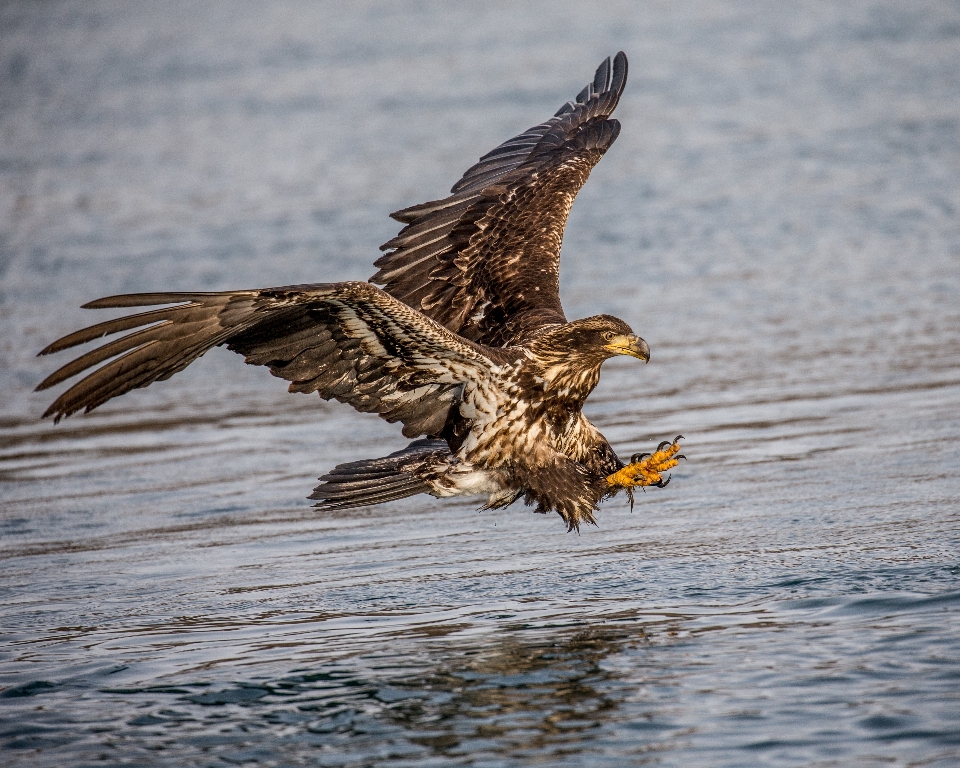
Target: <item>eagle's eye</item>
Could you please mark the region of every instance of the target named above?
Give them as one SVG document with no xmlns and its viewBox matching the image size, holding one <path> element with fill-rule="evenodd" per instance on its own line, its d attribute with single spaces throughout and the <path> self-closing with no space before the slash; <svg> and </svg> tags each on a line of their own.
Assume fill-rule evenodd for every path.
<svg viewBox="0 0 960 768">
<path fill-rule="evenodd" d="M 615 336 L 614 332 L 610 331 L 609 331 L 602 333 L 602 338 L 607 341 L 611 341 L 614 337 Z"/>
</svg>

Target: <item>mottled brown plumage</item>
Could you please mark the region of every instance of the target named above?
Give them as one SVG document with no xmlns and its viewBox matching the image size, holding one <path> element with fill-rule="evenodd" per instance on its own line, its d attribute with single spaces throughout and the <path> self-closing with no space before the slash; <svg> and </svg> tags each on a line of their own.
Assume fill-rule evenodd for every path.
<svg viewBox="0 0 960 768">
<path fill-rule="evenodd" d="M 486 494 L 488 507 L 502 507 L 522 496 L 540 512 L 557 511 L 572 529 L 591 521 L 599 500 L 624 488 L 663 483 L 660 472 L 676 464 L 676 445 L 626 467 L 600 433 L 581 413 L 584 402 L 597 383 L 603 361 L 618 353 L 649 359 L 649 348 L 622 320 L 603 315 L 567 323 L 559 298 L 559 255 L 564 227 L 572 202 L 591 170 L 619 133 L 619 123 L 609 118 L 626 84 L 627 58 L 621 53 L 600 65 L 593 82 L 551 119 L 498 146 L 464 174 L 449 198 L 408 208 L 393 215 L 407 226 L 387 244 L 371 283 L 332 283 L 216 293 L 156 293 L 110 297 L 86 304 L 91 308 L 171 305 L 99 324 L 64 337 L 40 352 L 47 355 L 123 331 L 134 331 L 85 354 L 51 374 L 37 389 L 47 389 L 103 363 L 58 397 L 44 415 L 59 419 L 80 410 L 90 411 L 111 398 L 174 375 L 214 346 L 225 346 L 289 382 L 289 391 L 320 394 L 403 425 L 403 435 L 420 440 L 387 457 L 338 465 L 312 495 L 323 508 L 343 508 L 383 502 L 423 492 L 439 496 Z"/>
</svg>

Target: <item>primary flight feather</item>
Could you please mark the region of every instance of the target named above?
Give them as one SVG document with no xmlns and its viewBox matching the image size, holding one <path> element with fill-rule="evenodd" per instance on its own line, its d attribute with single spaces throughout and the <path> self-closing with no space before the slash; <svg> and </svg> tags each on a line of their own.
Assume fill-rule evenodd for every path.
<svg viewBox="0 0 960 768">
<path fill-rule="evenodd" d="M 316 393 L 403 425 L 403 435 L 417 440 L 390 456 L 338 465 L 310 497 L 326 509 L 376 504 L 424 492 L 437 496 L 484 495 L 487 508 L 505 506 L 522 497 L 541 512 L 558 511 L 571 530 L 591 521 L 601 499 L 635 487 L 667 484 L 662 473 L 678 463 L 679 438 L 625 464 L 581 410 L 598 381 L 603 361 L 618 354 L 649 360 L 649 346 L 621 320 L 605 315 L 567 322 L 559 298 L 559 257 L 565 223 L 576 194 L 621 128 L 611 116 L 627 82 L 627 59 L 622 52 L 600 64 L 593 81 L 551 118 L 486 153 L 453 187 L 449 197 L 392 213 L 405 227 L 385 245 L 370 283 L 342 282 L 211 293 L 151 293 L 108 297 L 88 303 L 87 308 L 166 306 L 91 326 L 52 343 L 39 354 L 51 354 L 122 331 L 134 331 L 87 353 L 54 372 L 36 388 L 42 391 L 104 363 L 61 394 L 43 415 L 59 419 L 80 410 L 89 411 L 118 395 L 172 376 L 214 346 L 225 346 L 289 382 L 290 392 Z"/>
</svg>

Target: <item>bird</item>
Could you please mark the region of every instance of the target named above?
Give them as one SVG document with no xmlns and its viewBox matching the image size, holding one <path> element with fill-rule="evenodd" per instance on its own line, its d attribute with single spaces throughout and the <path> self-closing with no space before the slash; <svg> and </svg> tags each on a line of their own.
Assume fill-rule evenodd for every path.
<svg viewBox="0 0 960 768">
<path fill-rule="evenodd" d="M 290 393 L 313 393 L 402 424 L 402 434 L 413 442 L 388 456 L 340 464 L 323 476 L 310 498 L 326 511 L 373 505 L 424 493 L 437 497 L 486 496 L 482 509 L 501 509 L 520 499 L 540 513 L 557 512 L 571 532 L 595 521 L 600 502 L 625 490 L 633 507 L 633 489 L 666 485 L 680 458 L 680 436 L 624 463 L 582 410 L 606 359 L 623 355 L 649 362 L 651 348 L 623 320 L 604 314 L 568 321 L 561 305 L 559 289 L 560 249 L 566 221 L 577 193 L 621 129 L 611 116 L 627 84 L 627 57 L 622 51 L 600 63 L 593 80 L 549 119 L 500 144 L 467 170 L 446 197 L 391 213 L 404 228 L 383 246 L 370 281 L 333 282 L 220 292 L 161 292 L 111 296 L 86 303 L 85 309 L 156 307 L 93 325 L 54 341 L 38 354 L 52 354 L 114 334 L 131 331 L 84 354 L 50 374 L 36 389 L 44 390 L 85 373 L 42 414 L 57 421 L 80 410 L 88 412 L 119 395 L 173 376 L 215 346 L 223 346 L 289 383 Z"/>
</svg>

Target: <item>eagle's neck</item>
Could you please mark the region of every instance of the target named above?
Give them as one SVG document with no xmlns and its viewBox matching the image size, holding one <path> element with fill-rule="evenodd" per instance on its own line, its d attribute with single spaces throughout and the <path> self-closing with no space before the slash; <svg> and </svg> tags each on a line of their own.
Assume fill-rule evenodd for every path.
<svg viewBox="0 0 960 768">
<path fill-rule="evenodd" d="M 576 356 L 554 354 L 552 355 L 539 355 L 537 361 L 535 379 L 543 401 L 552 403 L 569 411 L 580 411 L 586 399 L 598 384 L 602 360 L 586 362 Z"/>
</svg>

